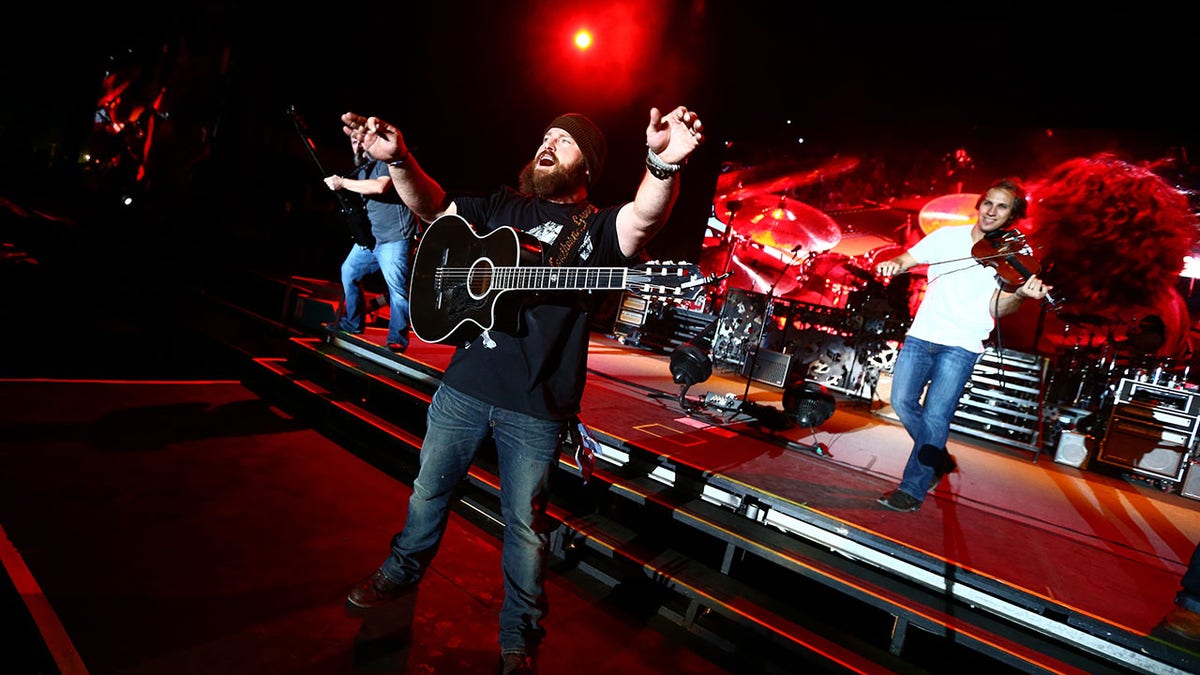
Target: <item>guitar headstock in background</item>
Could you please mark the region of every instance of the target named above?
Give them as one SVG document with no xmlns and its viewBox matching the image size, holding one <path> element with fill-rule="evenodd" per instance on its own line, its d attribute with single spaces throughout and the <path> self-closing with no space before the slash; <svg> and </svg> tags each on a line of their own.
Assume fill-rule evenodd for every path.
<svg viewBox="0 0 1200 675">
<path fill-rule="evenodd" d="M 642 296 L 668 298 L 691 301 L 697 299 L 706 287 L 723 279 L 730 274 L 705 276 L 697 264 L 680 261 L 650 261 L 630 268 L 626 286 L 629 291 Z"/>
</svg>

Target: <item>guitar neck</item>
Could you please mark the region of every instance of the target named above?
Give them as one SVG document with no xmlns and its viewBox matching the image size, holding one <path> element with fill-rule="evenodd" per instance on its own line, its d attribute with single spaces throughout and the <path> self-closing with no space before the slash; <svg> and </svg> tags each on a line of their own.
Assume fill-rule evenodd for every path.
<svg viewBox="0 0 1200 675">
<path fill-rule="evenodd" d="M 497 290 L 621 290 L 627 287 L 629 269 L 620 267 L 540 267 L 502 266 L 491 269 L 491 287 Z"/>
</svg>

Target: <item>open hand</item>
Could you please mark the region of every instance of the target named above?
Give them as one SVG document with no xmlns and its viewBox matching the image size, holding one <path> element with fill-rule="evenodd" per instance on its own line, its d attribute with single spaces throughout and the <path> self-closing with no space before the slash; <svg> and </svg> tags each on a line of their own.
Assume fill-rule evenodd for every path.
<svg viewBox="0 0 1200 675">
<path fill-rule="evenodd" d="M 364 149 L 379 161 L 390 162 L 406 156 L 408 152 L 401 134 L 396 127 L 376 117 L 367 117 L 351 112 L 347 112 L 341 116 L 343 131 L 347 136 L 358 141 Z"/>
<path fill-rule="evenodd" d="M 703 125 L 698 115 L 683 106 L 679 106 L 665 116 L 656 107 L 650 110 L 650 120 L 646 135 L 647 146 L 652 150 L 665 162 L 673 164 L 681 164 L 704 141 Z"/>
</svg>

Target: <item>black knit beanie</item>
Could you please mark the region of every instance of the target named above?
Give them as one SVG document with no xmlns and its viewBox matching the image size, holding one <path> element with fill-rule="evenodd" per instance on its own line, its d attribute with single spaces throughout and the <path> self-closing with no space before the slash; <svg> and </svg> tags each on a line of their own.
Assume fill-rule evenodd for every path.
<svg viewBox="0 0 1200 675">
<path fill-rule="evenodd" d="M 584 158 L 585 164 L 590 173 L 589 185 L 595 185 L 603 169 L 607 152 L 606 140 L 598 127 L 584 115 L 577 113 L 567 113 L 557 117 L 547 126 L 546 131 L 552 128 L 560 128 L 568 132 L 578 145 Z"/>
</svg>

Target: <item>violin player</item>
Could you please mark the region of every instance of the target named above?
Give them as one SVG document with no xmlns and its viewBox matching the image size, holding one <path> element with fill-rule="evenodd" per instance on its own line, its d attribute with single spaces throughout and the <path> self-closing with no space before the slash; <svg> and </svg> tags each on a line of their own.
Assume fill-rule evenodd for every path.
<svg viewBox="0 0 1200 675">
<path fill-rule="evenodd" d="M 975 224 L 940 226 L 897 257 L 877 263 L 874 272 L 887 279 L 921 264 L 928 264 L 927 287 L 894 365 L 890 402 L 913 442 L 899 487 L 877 499 L 880 504 L 895 511 L 911 512 L 920 508 L 926 495 L 934 490 L 944 476 L 957 467 L 946 447 L 952 418 L 967 382 L 998 319 L 1017 310 L 1025 299 L 1046 299 L 1050 290 L 1034 273 L 1014 284 L 993 261 L 974 254 L 980 242 L 1016 227 L 1027 211 L 1027 193 L 1019 178 L 1002 178 L 989 185 L 976 204 L 977 216 Z"/>
</svg>

